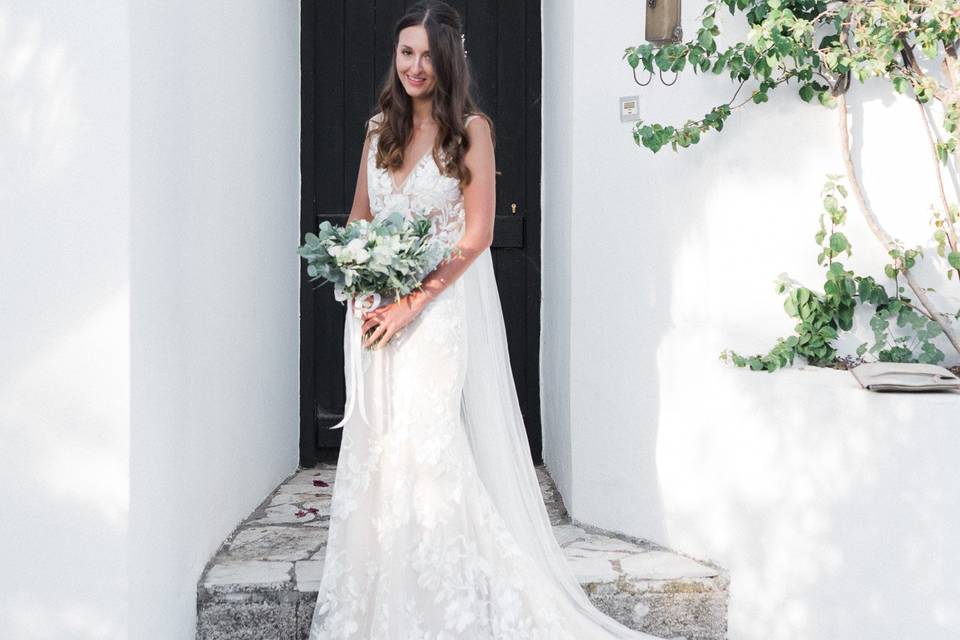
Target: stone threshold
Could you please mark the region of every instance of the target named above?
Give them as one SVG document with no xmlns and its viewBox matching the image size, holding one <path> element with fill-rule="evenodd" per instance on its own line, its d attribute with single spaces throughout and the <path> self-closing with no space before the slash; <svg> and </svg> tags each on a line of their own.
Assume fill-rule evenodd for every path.
<svg viewBox="0 0 960 640">
<path fill-rule="evenodd" d="M 311 468 L 300 468 L 283 482 L 232 533 L 205 568 L 197 587 L 197 640 L 303 640 L 307 639 L 323 565 L 335 465 L 322 464 Z M 729 578 L 723 569 L 711 563 L 690 558 L 644 540 L 607 532 L 571 519 L 545 467 L 537 467 L 541 488 L 556 536 L 588 596 L 598 608 L 628 626 L 664 638 L 685 638 L 689 640 L 721 640 L 725 638 Z"/>
</svg>

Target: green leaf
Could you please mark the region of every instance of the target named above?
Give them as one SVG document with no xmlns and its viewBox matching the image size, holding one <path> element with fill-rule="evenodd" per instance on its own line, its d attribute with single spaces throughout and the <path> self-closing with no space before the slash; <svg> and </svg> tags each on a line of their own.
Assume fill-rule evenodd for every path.
<svg viewBox="0 0 960 640">
<path fill-rule="evenodd" d="M 846 308 L 840 311 L 839 316 L 839 324 L 841 329 L 848 331 L 853 327 L 854 307 Z"/>
<path fill-rule="evenodd" d="M 784 311 L 786 312 L 789 317 L 798 317 L 798 312 L 797 303 L 793 294 L 786 298 L 783 304 Z"/>
<path fill-rule="evenodd" d="M 942 143 L 937 143 L 935 146 L 936 154 L 941 163 L 945 164 L 948 162 L 949 156 L 948 150 L 946 144 Z"/>
<path fill-rule="evenodd" d="M 702 47 L 709 52 L 714 46 L 714 39 L 710 32 L 706 28 L 700 31 L 698 38 L 698 44 Z"/>
<path fill-rule="evenodd" d="M 830 237 L 830 247 L 834 252 L 839 253 L 848 249 L 849 247 L 849 243 L 844 234 L 840 232 L 835 232 Z"/>
<path fill-rule="evenodd" d="M 932 320 L 927 320 L 926 332 L 930 338 L 935 338 L 943 333 L 943 329 L 936 321 Z"/>
<path fill-rule="evenodd" d="M 960 252 L 955 251 L 951 251 L 947 256 L 948 264 L 955 269 L 960 269 Z"/>
</svg>

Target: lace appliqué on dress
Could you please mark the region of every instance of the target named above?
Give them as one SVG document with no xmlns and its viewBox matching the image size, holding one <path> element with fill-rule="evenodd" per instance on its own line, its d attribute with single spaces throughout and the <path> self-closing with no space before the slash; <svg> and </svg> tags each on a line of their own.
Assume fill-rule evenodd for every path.
<svg viewBox="0 0 960 640">
<path fill-rule="evenodd" d="M 414 211 L 424 213 L 434 221 L 434 232 L 438 240 L 446 245 L 455 245 L 461 238 L 465 228 L 462 192 L 458 179 L 441 174 L 432 152 L 425 153 L 398 188 L 389 172 L 376 166 L 376 152 L 379 135 L 372 134 L 367 161 L 368 192 L 371 211 L 375 219 L 397 211 L 409 216 Z"/>
</svg>

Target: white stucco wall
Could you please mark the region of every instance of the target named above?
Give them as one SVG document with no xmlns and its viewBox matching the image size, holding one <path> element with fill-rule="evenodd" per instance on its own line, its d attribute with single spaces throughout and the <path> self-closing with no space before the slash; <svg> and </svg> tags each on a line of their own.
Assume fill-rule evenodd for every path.
<svg viewBox="0 0 960 640">
<path fill-rule="evenodd" d="M 128 528 L 129 358 L 129 103 L 127 91 L 129 60 L 126 10 L 123 4 L 104 0 L 80 4 L 41 1 L 0 3 L 0 365 L 0 636 L 7 638 L 124 638 L 126 630 L 126 541 Z"/>
<path fill-rule="evenodd" d="M 7 2 L 0 5 L 0 201 L 4 230 L 0 235 L 0 492 L 4 506 L 0 538 L 0 636 L 20 639 L 193 638 L 195 626 L 195 586 L 203 566 L 233 527 L 297 464 L 298 412 L 299 45 L 299 6 L 297 2 Z"/>
<path fill-rule="evenodd" d="M 680 124 L 729 99 L 735 89 L 727 77 L 682 75 L 677 85 L 637 87 L 621 57 L 626 46 L 642 42 L 644 4 L 625 0 L 598 3 L 571 0 L 544 4 L 544 326 L 543 351 L 544 452 L 574 519 L 644 537 L 720 562 L 732 572 L 730 638 L 955 638 L 960 630 L 960 593 L 953 578 L 960 567 L 947 546 L 960 532 L 960 482 L 950 470 L 960 447 L 955 425 L 960 397 L 882 397 L 859 391 L 848 373 L 816 370 L 761 374 L 727 367 L 716 358 L 723 348 L 762 353 L 794 327 L 771 283 L 784 270 L 808 286 L 821 289 L 823 278 L 813 241 L 825 173 L 843 173 L 835 112 L 807 104 L 785 91 L 733 115 L 721 134 L 708 134 L 694 150 L 652 153 L 633 144 L 630 124 L 618 122 L 618 96 L 639 94 L 644 119 Z M 879 83 L 852 91 L 854 150 L 873 204 L 890 231 L 910 244 L 929 243 L 928 206 L 936 200 L 930 157 L 914 104 L 890 98 Z M 851 201 L 847 229 L 855 254 L 844 262 L 860 273 L 881 274 L 885 256 Z M 958 307 L 960 290 L 956 282 L 927 281 Z M 684 3 L 684 27 L 692 34 L 703 3 Z M 857 327 L 862 341 L 871 336 L 863 321 Z"/>
<path fill-rule="evenodd" d="M 571 404 L 570 367 L 571 298 L 570 294 L 573 173 L 574 150 L 572 137 L 560 133 L 571 123 L 575 76 L 569 72 L 573 64 L 571 42 L 574 34 L 572 0 L 560 0 L 542 11 L 542 56 L 543 112 L 542 163 L 544 180 L 542 184 L 542 280 L 540 366 L 541 388 L 547 393 L 541 393 L 541 409 L 543 429 L 543 458 L 563 496 L 571 495 L 573 477 L 570 408 Z"/>
<path fill-rule="evenodd" d="M 130 617 L 138 625 L 131 638 L 193 638 L 197 578 L 204 565 L 232 528 L 298 464 L 299 259 L 296 253 L 299 231 L 299 4 L 295 2 L 230 1 L 157 3 L 131 0 L 132 221 L 131 232 L 132 434 L 131 438 Z"/>
</svg>

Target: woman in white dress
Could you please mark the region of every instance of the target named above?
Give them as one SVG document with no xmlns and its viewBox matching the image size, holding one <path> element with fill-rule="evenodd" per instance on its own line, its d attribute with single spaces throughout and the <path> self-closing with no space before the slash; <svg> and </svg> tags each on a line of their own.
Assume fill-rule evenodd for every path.
<svg viewBox="0 0 960 640">
<path fill-rule="evenodd" d="M 379 100 L 380 112 L 369 121 L 350 219 L 371 219 L 397 211 L 424 210 L 433 217 L 436 240 L 460 249 L 425 277 L 422 289 L 356 318 L 348 305 L 344 338 L 348 402 L 334 488 L 325 561 L 309 640 L 601 640 L 653 638 L 617 623 L 593 607 L 579 585 L 554 537 L 533 466 L 511 372 L 501 309 L 490 253 L 494 222 L 495 180 L 492 126 L 471 99 L 459 15 L 445 3 L 425 2 L 412 7 L 396 26 L 392 66 Z"/>
</svg>

